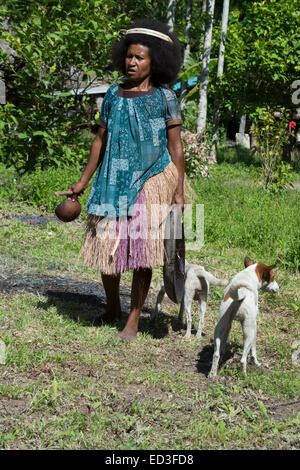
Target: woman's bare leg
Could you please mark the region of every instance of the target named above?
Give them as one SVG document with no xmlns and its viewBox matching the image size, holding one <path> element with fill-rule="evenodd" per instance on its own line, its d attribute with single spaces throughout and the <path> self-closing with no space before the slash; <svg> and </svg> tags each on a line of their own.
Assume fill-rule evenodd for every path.
<svg viewBox="0 0 300 470">
<path fill-rule="evenodd" d="M 101 273 L 102 281 L 105 290 L 107 301 L 107 305 L 105 314 L 101 318 L 105 321 L 112 321 L 121 318 L 122 314 L 121 313 L 120 296 L 119 292 L 120 274 L 116 276 L 108 275 Z"/>
<path fill-rule="evenodd" d="M 133 277 L 131 295 L 131 309 L 129 317 L 123 331 L 119 334 L 120 340 L 135 340 L 137 333 L 138 329 L 138 325 L 140 314 L 148 293 L 151 281 L 152 275 L 152 269 L 148 268 L 142 269 L 134 270 Z"/>
</svg>

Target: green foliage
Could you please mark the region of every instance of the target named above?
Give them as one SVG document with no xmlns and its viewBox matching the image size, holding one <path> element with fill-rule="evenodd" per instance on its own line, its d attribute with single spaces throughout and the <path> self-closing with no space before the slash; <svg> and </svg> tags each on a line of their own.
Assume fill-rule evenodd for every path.
<svg viewBox="0 0 300 470">
<path fill-rule="evenodd" d="M 3 200 L 10 201 L 16 201 L 20 200 L 20 193 L 19 186 L 18 177 L 14 168 L 7 168 L 2 164 L 0 162 L 0 200 L 5 201 Z"/>
<path fill-rule="evenodd" d="M 204 141 L 198 139 L 197 134 L 186 131 L 182 135 L 182 139 L 185 158 L 185 171 L 187 175 L 191 178 L 208 177 L 209 175 L 208 167 L 209 149 Z"/>
<path fill-rule="evenodd" d="M 283 161 L 282 161 L 278 163 L 274 172 L 274 176 L 273 183 L 270 185 L 269 190 L 270 192 L 277 193 L 285 189 L 294 187 L 293 186 L 293 182 L 292 167 L 287 163 Z"/>
<path fill-rule="evenodd" d="M 298 0 L 271 0 L 256 2 L 230 2 L 230 11 L 226 42 L 224 74 L 221 80 L 217 80 L 216 71 L 219 49 L 221 22 L 221 4 L 216 3 L 216 10 L 212 44 L 208 93 L 208 132 L 212 116 L 212 107 L 217 91 L 220 101 L 220 124 L 226 125 L 229 118 L 246 114 L 251 119 L 255 116 L 258 108 L 269 106 L 283 106 L 292 110 L 294 105 L 291 99 L 292 94 L 291 85 L 296 78 L 299 71 L 298 51 L 300 42 L 300 35 L 298 25 Z M 193 77 L 199 76 L 202 64 L 201 56 L 202 52 L 202 25 L 201 20 L 197 26 L 199 42 L 197 48 L 192 48 L 192 53 L 185 67 L 180 75 L 180 79 L 184 82 Z M 192 104 L 183 114 L 185 125 L 189 130 L 194 131 L 196 122 L 198 101 L 198 84 L 185 96 L 187 108 L 190 100 Z M 194 120 L 190 114 L 194 110 Z"/>
<path fill-rule="evenodd" d="M 240 165 L 236 166 L 225 164 L 214 166 L 210 169 L 211 179 L 201 178 L 194 182 L 194 188 L 198 195 L 197 202 L 204 204 L 204 240 L 206 245 L 214 244 L 214 250 L 222 252 L 227 246 L 241 250 L 245 256 L 254 253 L 271 264 L 277 260 L 285 266 L 295 270 L 299 269 L 300 262 L 299 239 L 298 229 L 300 222 L 299 194 L 296 190 L 284 192 L 275 196 L 262 188 L 258 188 L 253 185 L 253 181 L 259 174 L 257 169 Z"/>
<path fill-rule="evenodd" d="M 80 178 L 81 172 L 75 165 L 68 168 L 50 168 L 46 170 L 37 169 L 20 177 L 12 167 L 8 169 L 0 164 L 0 199 L 13 202 L 24 201 L 36 208 L 40 208 L 49 212 L 53 211 L 57 205 L 63 198 L 58 199 L 53 193 L 56 191 L 66 190 L 69 185 L 75 182 Z M 87 189 L 80 199 L 83 211 L 89 194 L 89 189 Z"/>
<path fill-rule="evenodd" d="M 79 92 L 80 87 L 87 87 L 97 78 L 101 80 L 104 76 L 103 68 L 107 63 L 112 42 L 116 39 L 121 27 L 125 27 L 129 20 L 125 14 L 114 15 L 115 1 L 90 1 L 88 9 L 84 0 L 77 0 L 71 3 L 54 0 L 50 2 L 33 1 L 28 4 L 20 1 L 9 1 L 0 6 L 0 16 L 9 18 L 10 31 L 1 30 L 1 36 L 15 52 L 17 56 L 13 60 L 1 49 L 0 55 L 1 65 L 7 84 L 7 98 L 8 104 L 1 109 L 0 120 L 0 133 L 1 159 L 8 165 L 14 165 L 20 174 L 38 168 L 61 167 L 75 162 L 80 164 L 86 151 L 85 143 L 79 136 L 80 129 L 91 125 L 89 99 L 82 96 Z M 117 76 L 105 73 L 109 82 Z M 69 94 L 70 88 L 74 89 L 74 95 Z"/>
<path fill-rule="evenodd" d="M 58 107 L 50 106 L 53 110 L 53 117 L 60 109 L 60 114 L 54 126 L 48 127 L 48 115 L 46 109 L 44 113 L 37 109 L 33 109 L 32 112 L 28 112 L 10 102 L 0 108 L 0 139 L 1 151 L 0 156 L 2 161 L 8 165 L 13 165 L 20 174 L 31 171 L 35 168 L 45 169 L 50 167 L 54 167 L 58 168 L 67 167 L 71 164 L 78 168 L 82 167 L 86 161 L 89 146 L 91 139 L 87 132 L 81 133 L 78 124 L 77 128 L 75 122 L 79 116 L 67 119 L 64 115 L 64 111 L 61 107 L 61 103 L 58 103 Z M 71 109 L 75 99 L 71 98 L 65 102 L 65 110 Z"/>
<path fill-rule="evenodd" d="M 282 160 L 283 148 L 289 141 L 292 136 L 292 132 L 289 126 L 289 121 L 286 113 L 282 109 L 277 117 L 274 109 L 267 108 L 265 109 L 260 109 L 258 115 L 256 122 L 253 126 L 253 134 L 256 139 L 258 149 L 261 159 L 263 182 L 265 189 L 275 192 L 285 189 L 292 186 L 292 167 Z"/>
<path fill-rule="evenodd" d="M 196 132 L 197 111 L 197 104 L 195 100 L 191 101 L 187 101 L 185 105 L 183 110 L 182 111 L 182 117 L 183 125 L 184 129 L 186 129 L 191 132 Z"/>
<path fill-rule="evenodd" d="M 22 200 L 27 200 L 35 207 L 43 207 L 43 210 L 52 211 L 63 198 L 59 200 L 54 194 L 55 191 L 66 190 L 69 185 L 77 181 L 80 177 L 81 171 L 75 168 L 71 167 L 64 169 L 58 169 L 52 168 L 46 171 L 40 170 L 36 170 L 30 174 L 25 174 L 21 181 L 21 188 L 20 193 Z M 87 190 L 80 199 L 82 206 L 86 203 L 89 191 Z"/>
<path fill-rule="evenodd" d="M 220 144 L 217 148 L 217 163 L 229 163 L 234 164 L 239 163 L 243 163 L 248 166 L 252 165 L 256 166 L 260 166 L 260 157 L 258 153 L 254 153 L 245 147 L 240 145 L 236 145 L 232 148 L 227 148 L 227 146 Z"/>
<path fill-rule="evenodd" d="M 273 105 L 280 105 L 291 107 L 291 91 L 290 87 L 299 70 L 298 49 L 300 38 L 299 29 L 297 25 L 298 0 L 270 0 L 267 1 L 244 3 L 242 10 L 232 10 L 230 15 L 225 58 L 225 74 L 222 86 L 222 91 L 227 109 L 243 111 L 247 110 L 248 114 L 255 112 L 258 106 Z"/>
</svg>

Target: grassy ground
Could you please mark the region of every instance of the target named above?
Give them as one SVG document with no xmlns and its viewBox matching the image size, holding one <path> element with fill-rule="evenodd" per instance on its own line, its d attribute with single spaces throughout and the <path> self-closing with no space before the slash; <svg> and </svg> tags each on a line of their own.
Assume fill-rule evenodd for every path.
<svg viewBox="0 0 300 470">
<path fill-rule="evenodd" d="M 267 263 L 283 259 L 276 271 L 276 277 L 281 289 L 277 296 L 261 292 L 257 345 L 260 369 L 249 363 L 247 378 L 241 372 L 242 337 L 240 325 L 236 323 L 231 331 L 225 361 L 215 381 L 207 378 L 213 351 L 213 333 L 223 289 L 212 287 L 206 317 L 204 333 L 201 339 L 183 340 L 184 332 L 177 323 L 178 306 L 165 299 L 158 321 L 150 323 L 149 318 L 161 280 L 161 268 L 154 269 L 152 285 L 142 316 L 137 342 L 121 343 L 115 336 L 125 323 L 129 305 L 131 273 L 126 273 L 121 280 L 121 294 L 124 320 L 114 325 L 101 325 L 99 317 L 106 307 L 98 272 L 83 266 L 78 256 L 84 235 L 83 219 L 67 225 L 50 222 L 46 225 L 32 225 L 6 217 L 13 214 L 40 214 L 39 210 L 20 203 L 1 202 L 0 223 L 0 338 L 6 345 L 6 362 L 0 366 L 0 447 L 6 449 L 290 449 L 299 449 L 299 369 L 294 342 L 299 339 L 300 291 L 300 275 L 289 262 L 288 247 L 296 235 L 299 198 L 298 190 L 274 200 L 265 198 L 252 184 L 252 175 L 223 168 L 216 170 L 214 176 L 195 185 L 199 200 L 205 204 L 205 243 L 200 252 L 187 252 L 188 260 L 202 264 L 214 274 L 230 277 L 241 269 L 245 254 Z M 243 213 L 250 215 L 259 229 L 258 219 L 265 223 L 271 218 L 268 230 L 262 229 L 239 235 L 245 224 L 252 230 Z M 195 327 L 198 320 L 198 306 L 194 302 L 193 313 Z M 232 230 L 227 233 L 226 222 L 231 225 Z M 286 218 L 280 213 L 285 206 Z M 213 235 L 213 223 L 217 234 Z"/>
</svg>

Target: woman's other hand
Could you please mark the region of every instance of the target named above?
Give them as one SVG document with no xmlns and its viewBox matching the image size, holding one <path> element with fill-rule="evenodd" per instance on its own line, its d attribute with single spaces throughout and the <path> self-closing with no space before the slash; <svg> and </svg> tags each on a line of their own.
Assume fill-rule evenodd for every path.
<svg viewBox="0 0 300 470">
<path fill-rule="evenodd" d="M 184 209 L 185 200 L 184 202 L 184 196 L 185 195 L 181 194 L 176 193 L 174 196 L 174 203 L 179 204 L 181 208 L 182 212 Z"/>
<path fill-rule="evenodd" d="M 77 182 L 73 184 L 68 187 L 68 190 L 73 192 L 73 196 L 77 198 L 81 196 L 86 188 L 85 184 L 80 181 Z"/>
</svg>

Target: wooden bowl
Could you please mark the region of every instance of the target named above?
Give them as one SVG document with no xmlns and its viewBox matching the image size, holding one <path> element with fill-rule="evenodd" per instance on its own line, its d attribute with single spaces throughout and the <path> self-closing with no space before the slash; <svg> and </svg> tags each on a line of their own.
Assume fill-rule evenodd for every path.
<svg viewBox="0 0 300 470">
<path fill-rule="evenodd" d="M 56 207 L 55 212 L 56 216 L 62 221 L 65 222 L 69 222 L 75 220 L 79 215 L 81 211 L 81 206 L 78 200 L 76 199 L 74 200 L 69 197 L 66 200 L 61 203 Z"/>
</svg>

